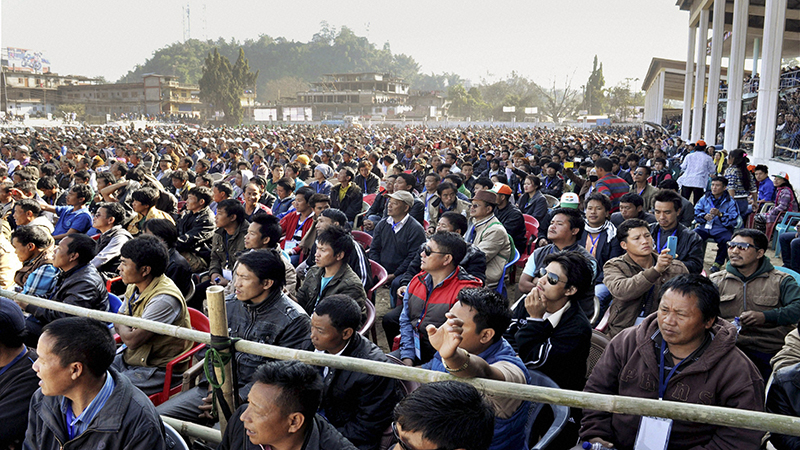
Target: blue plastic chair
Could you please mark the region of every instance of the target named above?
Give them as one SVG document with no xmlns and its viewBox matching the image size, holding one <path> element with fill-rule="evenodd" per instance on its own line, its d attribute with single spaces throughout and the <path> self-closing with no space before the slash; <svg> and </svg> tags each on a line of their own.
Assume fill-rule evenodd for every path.
<svg viewBox="0 0 800 450">
<path fill-rule="evenodd" d="M 122 302 L 120 298 L 113 294 L 109 293 L 108 295 L 109 307 L 109 312 L 116 313 L 117 313 L 122 305 Z"/>
<path fill-rule="evenodd" d="M 505 299 L 506 295 L 504 294 L 505 286 L 505 278 L 508 268 L 515 264 L 520 258 L 520 254 L 513 244 L 513 240 L 510 240 L 511 245 L 511 249 L 513 252 L 511 260 L 505 264 L 501 278 L 496 288 L 496 292 L 500 293 Z"/>
<path fill-rule="evenodd" d="M 800 284 L 800 273 L 794 271 L 785 267 L 779 266 L 774 266 L 775 269 L 782 272 L 789 274 L 793 277 L 798 284 Z"/>
<path fill-rule="evenodd" d="M 779 236 L 783 233 L 797 230 L 797 221 L 800 221 L 800 212 L 790 212 L 784 214 L 782 219 L 780 223 L 776 225 L 772 235 L 772 237 L 775 241 L 774 247 L 776 255 L 780 255 L 780 243 Z M 795 219 L 795 223 L 793 226 L 791 218 Z"/>
<path fill-rule="evenodd" d="M 526 427 L 526 438 L 529 444 L 525 447 L 532 450 L 544 450 L 557 438 L 568 422 L 570 414 L 570 408 L 566 406 L 560 405 L 531 402 L 531 406 Z M 541 439 L 532 446 L 531 431 L 533 425 L 538 415 L 546 405 L 552 409 L 554 420 L 551 426 Z M 552 379 L 541 373 L 535 370 L 529 369 L 531 380 L 530 385 L 559 389 L 560 388 Z"/>
</svg>

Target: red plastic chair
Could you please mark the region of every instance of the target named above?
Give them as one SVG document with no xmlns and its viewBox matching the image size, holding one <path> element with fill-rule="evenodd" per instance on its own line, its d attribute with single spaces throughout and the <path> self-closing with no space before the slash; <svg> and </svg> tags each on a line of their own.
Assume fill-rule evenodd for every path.
<svg viewBox="0 0 800 450">
<path fill-rule="evenodd" d="M 362 249 L 368 250 L 372 242 L 373 238 L 367 233 L 360 231 L 354 230 L 351 232 L 355 241 L 361 245 Z"/>
<path fill-rule="evenodd" d="M 367 203 L 371 206 L 374 202 L 377 195 L 378 194 L 374 193 L 372 194 L 364 195 L 363 197 L 363 201 Z"/>
<path fill-rule="evenodd" d="M 373 286 L 367 293 L 367 298 L 375 305 L 375 293 L 379 287 L 385 285 L 388 279 L 388 274 L 385 268 L 376 262 L 370 259 L 370 263 L 373 276 L 377 278 L 376 282 Z"/>
<path fill-rule="evenodd" d="M 524 268 L 530 256 L 535 248 L 536 240 L 537 240 L 538 228 L 531 223 L 527 221 L 525 222 L 526 234 L 526 245 L 524 251 L 515 265 L 518 267 Z"/>
<path fill-rule="evenodd" d="M 111 292 L 111 287 L 115 282 L 120 281 L 120 283 L 122 279 L 121 276 L 120 276 L 107 280 L 106 285 L 107 291 L 110 292 Z"/>
</svg>

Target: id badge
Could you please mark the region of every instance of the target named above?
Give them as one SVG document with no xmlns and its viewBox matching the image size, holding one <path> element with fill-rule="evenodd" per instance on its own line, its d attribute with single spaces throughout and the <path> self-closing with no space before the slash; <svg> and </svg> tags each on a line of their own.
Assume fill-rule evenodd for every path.
<svg viewBox="0 0 800 450">
<path fill-rule="evenodd" d="M 419 331 L 415 328 L 413 328 L 413 336 L 415 355 L 417 359 L 417 360 L 421 360 L 420 340 Z"/>
<path fill-rule="evenodd" d="M 666 450 L 668 445 L 669 438 L 673 421 L 670 419 L 655 417 L 643 416 L 641 420 L 634 447 L 634 450 Z"/>
<path fill-rule="evenodd" d="M 228 280 L 232 280 L 232 272 L 231 270 L 226 268 L 227 269 L 223 269 L 223 277 Z"/>
</svg>

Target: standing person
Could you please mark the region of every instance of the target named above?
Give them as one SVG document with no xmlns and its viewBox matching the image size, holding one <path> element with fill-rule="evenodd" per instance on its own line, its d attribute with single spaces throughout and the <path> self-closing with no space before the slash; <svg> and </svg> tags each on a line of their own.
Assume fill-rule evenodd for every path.
<svg viewBox="0 0 800 450">
<path fill-rule="evenodd" d="M 53 450 L 67 447 L 100 449 L 165 450 L 164 427 L 151 401 L 126 378 L 111 367 L 116 349 L 114 341 L 106 325 L 96 320 L 79 317 L 67 317 L 47 324 L 37 345 L 39 357 L 32 366 L 40 380 L 41 389 L 35 393 L 31 401 L 26 434 L 23 448 L 31 450 Z"/>
<path fill-rule="evenodd" d="M 705 142 L 701 140 L 696 145 L 692 147 L 692 151 L 684 157 L 681 167 L 682 174 L 678 179 L 678 183 L 681 187 L 681 195 L 688 200 L 692 198 L 695 205 L 704 194 L 710 178 L 716 174 L 716 168 L 712 158 L 706 151 L 706 147 Z"/>
<path fill-rule="evenodd" d="M 727 191 L 736 203 L 743 221 L 746 222 L 747 217 L 752 211 L 749 203 L 757 204 L 758 198 L 758 191 L 756 182 L 752 173 L 748 170 L 747 165 L 749 161 L 744 150 L 738 149 L 732 151 L 728 157 L 729 167 L 724 171 L 724 176 L 728 181 Z"/>
<path fill-rule="evenodd" d="M 607 158 L 599 158 L 595 163 L 594 168 L 598 177 L 595 187 L 595 191 L 607 196 L 611 201 L 611 208 L 610 213 L 618 212 L 619 207 L 619 198 L 630 191 L 630 187 L 624 179 L 616 176 L 612 173 L 613 163 Z"/>
</svg>

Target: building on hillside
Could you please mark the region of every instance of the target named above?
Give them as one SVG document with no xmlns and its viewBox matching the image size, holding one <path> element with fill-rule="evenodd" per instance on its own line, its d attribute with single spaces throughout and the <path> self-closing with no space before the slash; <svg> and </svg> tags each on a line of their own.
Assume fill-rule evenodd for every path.
<svg viewBox="0 0 800 450">
<path fill-rule="evenodd" d="M 312 89 L 297 93 L 296 101 L 284 107 L 293 108 L 311 109 L 314 120 L 342 119 L 346 116 L 357 116 L 363 118 L 370 118 L 379 117 L 392 118 L 413 110 L 408 104 L 409 92 L 409 85 L 399 78 L 395 77 L 388 73 L 370 73 L 326 74 L 320 82 L 312 83 Z M 303 120 L 312 120 L 306 116 Z"/>
<path fill-rule="evenodd" d="M 143 75 L 143 85 L 145 109 L 144 113 L 152 115 L 164 114 L 171 115 L 178 114 L 194 116 L 199 116 L 202 108 L 199 93 L 199 86 L 181 83 L 177 81 L 177 77 L 160 75 L 151 73 Z"/>
</svg>

